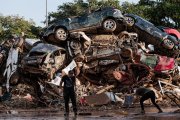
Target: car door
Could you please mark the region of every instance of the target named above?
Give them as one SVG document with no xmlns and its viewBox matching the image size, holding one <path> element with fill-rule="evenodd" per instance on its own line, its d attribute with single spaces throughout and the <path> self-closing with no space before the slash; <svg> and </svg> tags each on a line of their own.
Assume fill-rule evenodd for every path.
<svg viewBox="0 0 180 120">
<path fill-rule="evenodd" d="M 84 28 L 89 27 L 88 19 L 88 15 L 86 14 L 87 15 L 80 16 L 78 19 L 79 25 L 79 29 L 80 29 Z"/>
<path fill-rule="evenodd" d="M 102 19 L 101 21 L 102 17 L 102 15 L 101 11 L 96 11 L 88 15 L 88 26 L 94 27 L 95 26 L 100 26 L 101 24 Z"/>
<path fill-rule="evenodd" d="M 73 18 L 68 18 L 68 23 L 69 21 L 68 28 L 70 30 L 74 30 L 79 29 L 80 25 L 79 24 L 79 20 L 78 22 L 79 17 L 71 17 Z"/>
</svg>

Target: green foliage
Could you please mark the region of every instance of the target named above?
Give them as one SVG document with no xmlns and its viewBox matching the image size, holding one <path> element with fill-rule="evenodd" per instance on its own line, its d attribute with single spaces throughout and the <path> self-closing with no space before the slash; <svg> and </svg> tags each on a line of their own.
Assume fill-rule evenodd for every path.
<svg viewBox="0 0 180 120">
<path fill-rule="evenodd" d="M 139 4 L 137 5 L 144 5 L 142 6 L 146 7 L 146 11 L 143 13 L 145 17 L 146 18 L 147 18 L 153 23 L 156 25 L 168 26 L 171 27 L 180 28 L 180 0 L 155 0 L 157 1 L 149 0 L 140 0 Z"/>
<path fill-rule="evenodd" d="M 77 16 L 90 13 L 90 12 L 98 9 L 100 5 L 102 7 L 107 7 L 112 6 L 118 8 L 120 8 L 119 1 L 120 0 L 87 0 L 86 2 L 82 0 L 74 0 L 74 2 L 71 2 L 65 3 L 62 5 L 58 6 L 58 10 L 57 12 L 53 12 L 49 14 L 49 23 L 51 23 L 57 21 L 59 19 L 64 19 L 62 18 Z"/>
<path fill-rule="evenodd" d="M 169 3 L 167 0 L 165 1 L 160 3 L 156 6 L 154 7 L 154 11 L 159 11 L 157 12 L 158 14 L 158 18 L 154 16 L 152 16 L 152 22 L 154 22 L 156 24 L 160 24 L 166 26 L 173 26 L 177 28 L 180 28 L 180 3 L 177 3 L 171 2 L 171 0 L 170 1 Z M 175 21 L 174 22 L 172 25 L 171 20 Z M 156 18 L 155 20 L 153 19 Z"/>
<path fill-rule="evenodd" d="M 70 3 L 65 3 L 62 5 L 58 6 L 58 10 L 59 11 L 50 13 L 48 19 L 49 17 L 49 23 L 56 21 L 59 19 L 60 19 L 72 16 L 78 16 L 83 14 L 88 7 L 88 4 L 83 2 L 82 0 L 77 0 L 79 1 L 74 1 L 74 3 L 68 2 Z"/>
<path fill-rule="evenodd" d="M 122 5 L 122 11 L 125 13 L 130 13 L 138 15 L 144 18 L 147 18 L 147 16 L 145 16 L 146 11 L 147 13 L 148 8 L 146 6 L 133 4 L 128 2 L 124 2 Z"/>
<path fill-rule="evenodd" d="M 27 37 L 31 38 L 35 38 L 37 36 L 38 28 L 37 29 L 34 27 L 32 26 L 34 26 L 34 22 L 32 21 L 28 21 L 24 20 L 24 18 L 17 16 L 0 16 L 0 40 L 3 40 L 8 38 L 13 34 L 20 35 L 22 31 L 23 32 L 24 32 L 26 36 Z"/>
</svg>

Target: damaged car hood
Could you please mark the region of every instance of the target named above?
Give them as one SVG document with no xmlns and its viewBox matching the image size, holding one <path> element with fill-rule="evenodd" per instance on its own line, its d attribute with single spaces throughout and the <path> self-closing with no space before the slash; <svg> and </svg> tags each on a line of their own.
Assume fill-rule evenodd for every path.
<svg viewBox="0 0 180 120">
<path fill-rule="evenodd" d="M 64 51 L 66 50 L 62 48 L 54 45 L 42 43 L 40 43 L 31 49 L 30 53 L 33 52 L 40 52 L 47 53 L 51 53 L 59 49 L 64 50 Z"/>
</svg>

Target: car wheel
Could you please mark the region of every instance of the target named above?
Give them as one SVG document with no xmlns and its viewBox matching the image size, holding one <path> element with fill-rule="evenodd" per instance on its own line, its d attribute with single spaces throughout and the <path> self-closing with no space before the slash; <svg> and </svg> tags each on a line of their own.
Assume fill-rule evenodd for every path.
<svg viewBox="0 0 180 120">
<path fill-rule="evenodd" d="M 75 40 L 72 40 L 70 43 L 70 47 L 74 50 L 80 50 L 81 48 L 82 47 L 80 42 Z"/>
<path fill-rule="evenodd" d="M 135 22 L 134 18 L 130 17 L 125 17 L 126 24 L 131 27 L 132 26 L 136 23 Z"/>
<path fill-rule="evenodd" d="M 163 43 L 163 47 L 168 49 L 172 49 L 174 47 L 174 43 L 168 39 L 164 39 Z"/>
<path fill-rule="evenodd" d="M 64 41 L 67 39 L 67 31 L 63 28 L 58 28 L 55 32 L 55 37 L 57 40 Z"/>
<path fill-rule="evenodd" d="M 50 41 L 54 41 L 55 37 L 54 39 L 54 34 L 50 34 L 49 36 L 48 34 L 47 40 Z"/>
<path fill-rule="evenodd" d="M 116 26 L 116 21 L 112 19 L 106 19 L 103 23 L 103 27 L 106 31 L 111 32 L 113 32 L 116 28 L 117 24 Z"/>
</svg>

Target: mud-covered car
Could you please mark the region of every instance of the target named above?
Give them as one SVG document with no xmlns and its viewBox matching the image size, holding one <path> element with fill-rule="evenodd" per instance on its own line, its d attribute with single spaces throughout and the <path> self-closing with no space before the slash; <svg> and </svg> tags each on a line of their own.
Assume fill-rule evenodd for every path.
<svg viewBox="0 0 180 120">
<path fill-rule="evenodd" d="M 133 31 L 137 33 L 139 37 L 139 40 L 142 41 L 146 42 L 147 44 L 151 44 L 155 46 L 156 48 L 160 49 L 164 49 L 174 51 L 171 49 L 176 49 L 179 47 L 176 44 L 177 40 L 172 37 L 169 37 L 169 35 L 167 33 L 163 32 L 151 23 L 148 21 L 144 19 L 139 16 L 132 14 L 125 14 L 124 17 L 125 15 L 125 20 L 127 24 L 129 27 L 129 28 L 133 29 Z"/>
<path fill-rule="evenodd" d="M 29 73 L 33 75 L 36 75 L 41 76 L 47 79 L 52 79 L 56 71 L 62 68 L 65 63 L 66 56 L 66 52 L 64 48 L 58 47 L 54 45 L 42 43 L 39 43 L 31 49 L 29 53 L 22 59 L 21 70 L 22 68 L 23 73 L 27 74 Z"/>
<path fill-rule="evenodd" d="M 117 28 L 117 24 L 118 22 L 122 22 L 124 17 L 123 16 L 120 10 L 111 7 L 107 7 L 105 8 L 99 9 L 89 14 L 84 15 L 71 18 L 69 18 L 61 19 L 54 23 L 50 25 L 46 28 L 45 27 L 44 32 L 41 33 L 41 36 L 43 36 L 43 39 L 48 40 L 52 40 L 54 37 L 57 41 L 57 42 L 61 41 L 65 41 L 68 37 L 68 33 L 71 32 L 83 31 L 85 32 L 89 31 L 93 29 L 99 28 L 103 29 L 102 28 L 107 32 L 112 32 Z"/>
</svg>

